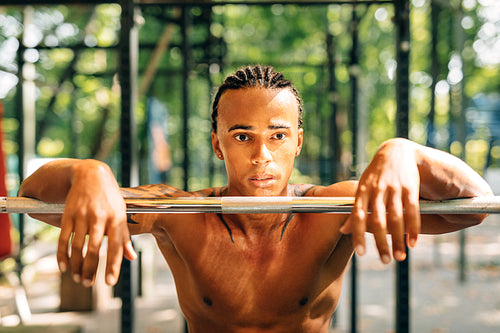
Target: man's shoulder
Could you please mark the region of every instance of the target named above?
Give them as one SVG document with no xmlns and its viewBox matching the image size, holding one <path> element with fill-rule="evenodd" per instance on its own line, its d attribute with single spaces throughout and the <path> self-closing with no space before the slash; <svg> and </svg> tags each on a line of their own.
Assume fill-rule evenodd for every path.
<svg viewBox="0 0 500 333">
<path fill-rule="evenodd" d="M 315 196 L 316 191 L 317 191 L 323 187 L 323 186 L 316 185 L 312 184 L 291 184 L 293 192 L 293 195 L 297 197 L 311 196 Z"/>
<path fill-rule="evenodd" d="M 357 186 L 357 181 L 344 181 L 336 183 L 327 186 L 308 184 L 293 184 L 293 192 L 295 196 L 310 196 L 323 197 L 346 196 L 354 196 L 356 192 Z"/>
<path fill-rule="evenodd" d="M 214 187 L 203 189 L 197 191 L 191 192 L 189 193 L 193 196 L 200 197 L 219 197 L 224 195 L 227 191 L 227 186 L 223 186 L 225 187 Z"/>
</svg>

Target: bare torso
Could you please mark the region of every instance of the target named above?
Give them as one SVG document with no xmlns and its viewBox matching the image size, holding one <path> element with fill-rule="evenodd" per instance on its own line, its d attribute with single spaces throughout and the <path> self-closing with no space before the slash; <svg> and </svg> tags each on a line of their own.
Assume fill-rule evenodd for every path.
<svg viewBox="0 0 500 333">
<path fill-rule="evenodd" d="M 351 237 L 340 234 L 339 229 L 346 215 L 317 214 L 273 215 L 265 214 L 241 220 L 239 216 L 210 214 L 187 214 L 179 215 L 159 214 L 152 232 L 172 271 L 175 280 L 180 305 L 188 323 L 190 332 L 327 332 L 330 319 L 338 302 L 345 268 L 352 254 Z"/>
<path fill-rule="evenodd" d="M 298 125 L 294 108 L 287 99 L 267 90 L 254 90 L 248 95 L 231 94 L 224 104 L 226 115 L 218 120 L 223 129 L 212 135 L 212 143 L 219 158 L 224 159 L 228 173 L 228 187 L 208 189 L 196 192 L 184 192 L 166 185 L 145 185 L 138 188 L 120 189 L 109 167 L 99 161 L 62 159 L 46 164 L 22 183 L 18 195 L 36 198 L 46 202 L 65 203 L 64 215 L 31 214 L 36 218 L 61 228 L 57 255 L 59 267 L 64 271 L 70 266 L 74 279 L 90 287 L 95 277 L 102 236 L 108 236 L 108 253 L 106 267 L 106 282 L 113 285 L 117 280 L 122 255 L 132 260 L 135 256 L 128 234 L 153 233 L 174 275 L 180 304 L 188 322 L 190 332 L 327 332 L 329 320 L 338 302 L 344 271 L 355 247 L 362 254 L 365 250 L 364 233 L 372 232 L 382 262 L 389 262 L 391 253 L 387 237 L 390 232 L 393 258 L 404 260 L 406 233 L 409 245 L 414 247 L 418 234 L 437 234 L 456 231 L 479 223 L 487 216 L 483 214 L 457 215 L 419 215 L 419 198 L 433 200 L 492 195 L 491 187 L 474 171 L 454 156 L 401 139 L 387 140 L 379 149 L 358 182 L 342 182 L 325 187 L 293 186 L 288 184 L 294 159 L 301 150 L 302 130 L 294 130 Z M 122 196 L 221 196 L 222 195 L 357 196 L 351 215 L 307 214 L 228 215 L 202 214 L 141 214 L 130 216 L 129 224 L 125 225 L 125 203 Z M 243 96 L 247 102 L 240 103 Z"/>
</svg>

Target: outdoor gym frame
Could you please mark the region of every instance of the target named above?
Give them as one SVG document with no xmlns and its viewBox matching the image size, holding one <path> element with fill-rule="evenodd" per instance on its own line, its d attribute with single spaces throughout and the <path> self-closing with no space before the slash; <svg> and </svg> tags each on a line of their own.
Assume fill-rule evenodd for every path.
<svg viewBox="0 0 500 333">
<path fill-rule="evenodd" d="M 265 6 L 278 4 L 287 5 L 301 5 L 308 6 L 338 4 L 360 6 L 393 4 L 395 14 L 395 45 L 397 66 L 396 73 L 396 136 L 408 138 L 409 128 L 409 63 L 410 41 L 409 21 L 410 7 L 409 0 L 385 0 L 377 1 L 361 0 L 343 1 L 339 0 L 293 1 L 244 1 L 154 0 L 85 0 L 24 0 L 21 6 L 36 5 L 54 5 L 59 4 L 70 5 L 114 3 L 121 5 L 121 20 L 120 41 L 117 47 L 119 56 L 119 74 L 121 89 L 120 149 L 121 155 L 120 184 L 125 187 L 137 185 L 137 155 L 135 137 L 134 112 L 136 103 L 137 89 L 138 40 L 137 31 L 134 25 L 134 8 L 139 6 L 159 5 L 181 7 L 183 19 L 189 7 L 198 6 L 248 5 Z M 396 333 L 410 332 L 409 281 L 409 257 L 405 261 L 397 264 L 395 323 Z M 136 270 L 130 261 L 124 261 L 120 280 L 122 291 L 121 331 L 125 333 L 134 331 L 134 299 L 137 287 Z M 187 58 L 188 38 L 186 31 L 187 20 L 181 19 L 183 37 L 183 69 L 184 147 L 187 147 L 187 135 L 188 102 L 187 79 L 189 68 Z M 23 72 L 23 54 L 25 47 L 20 43 L 18 54 L 18 64 L 17 115 L 20 124 L 24 124 L 24 110 L 22 86 L 24 81 Z M 351 286 L 351 332 L 357 332 L 357 308 L 356 257 L 352 261 Z M 353 135 L 352 151 L 354 159 L 353 165 L 356 165 L 358 103 L 356 94 L 352 94 L 350 115 Z M 24 126 L 20 126 L 18 135 L 19 151 L 19 175 L 21 180 L 25 178 L 26 155 L 24 150 L 26 137 Z M 357 31 L 353 31 L 353 42 L 350 66 L 357 66 Z M 184 149 L 184 183 L 186 188 L 189 175 L 189 158 L 188 149 Z M 2 6 L 20 6 L 19 0 L 2 0 Z M 24 229 L 24 221 L 21 215 L 19 225 L 20 241 L 23 245 Z M 351 76 L 351 89 L 356 92 L 358 83 L 356 76 Z"/>
</svg>

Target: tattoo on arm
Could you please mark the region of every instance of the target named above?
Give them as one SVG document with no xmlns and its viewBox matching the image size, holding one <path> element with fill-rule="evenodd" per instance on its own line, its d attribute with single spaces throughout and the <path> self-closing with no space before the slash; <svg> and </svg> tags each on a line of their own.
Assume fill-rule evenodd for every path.
<svg viewBox="0 0 500 333">
<path fill-rule="evenodd" d="M 195 196 L 206 197 L 220 197 L 227 193 L 227 187 L 214 187 L 212 188 L 208 188 L 200 191 L 194 192 L 191 194 Z"/>
<path fill-rule="evenodd" d="M 314 196 L 315 193 L 318 188 L 318 186 L 310 184 L 299 184 L 301 185 L 296 185 L 294 188 L 294 192 L 295 196 L 300 197 L 302 197 L 308 194 L 312 194 Z"/>
<path fill-rule="evenodd" d="M 182 193 L 184 192 L 180 190 L 171 186 L 166 185 L 162 184 L 153 184 L 151 185 L 144 185 L 139 187 L 127 188 L 122 188 L 121 190 L 124 197 L 172 197 L 176 194 Z"/>
<path fill-rule="evenodd" d="M 140 224 L 132 219 L 132 218 L 137 214 L 127 214 L 127 223 L 130 224 L 135 224 L 137 225 Z"/>
<path fill-rule="evenodd" d="M 200 191 L 192 192 L 186 192 L 165 184 L 154 184 L 150 185 L 143 185 L 138 187 L 128 188 L 121 188 L 122 195 L 125 197 L 178 197 L 182 196 L 209 197 L 218 197 L 223 195 L 227 189 L 226 187 L 217 187 L 205 189 Z"/>
</svg>

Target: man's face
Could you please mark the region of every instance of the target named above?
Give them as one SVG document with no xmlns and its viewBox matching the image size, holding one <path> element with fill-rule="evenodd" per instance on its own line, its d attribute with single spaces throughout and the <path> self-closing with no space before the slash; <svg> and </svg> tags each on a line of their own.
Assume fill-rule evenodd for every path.
<svg viewBox="0 0 500 333">
<path fill-rule="evenodd" d="M 246 88 L 235 90 L 228 90 L 221 96 L 218 107 L 217 128 L 217 133 L 212 133 L 212 144 L 217 155 L 222 154 L 228 175 L 229 195 L 262 196 L 286 195 L 287 186 L 293 167 L 295 157 L 300 153 L 303 137 L 303 130 L 298 128 L 298 106 L 295 96 L 287 89 Z"/>
</svg>

